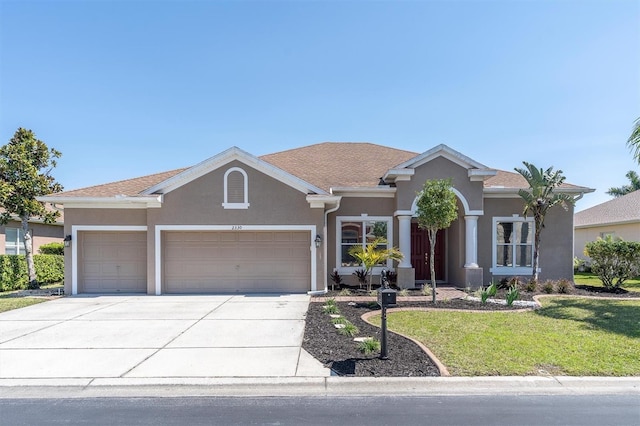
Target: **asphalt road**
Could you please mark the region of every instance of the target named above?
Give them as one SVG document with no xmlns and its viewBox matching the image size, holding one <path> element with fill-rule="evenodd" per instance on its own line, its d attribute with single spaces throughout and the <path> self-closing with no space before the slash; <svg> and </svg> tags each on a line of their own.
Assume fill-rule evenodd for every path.
<svg viewBox="0 0 640 426">
<path fill-rule="evenodd" d="M 463 425 L 515 426 L 520 425 L 568 425 L 593 426 L 614 425 L 640 425 L 640 395 L 592 396 L 493 396 L 407 397 L 192 397 L 168 398 L 87 398 L 65 399 L 0 399 L 0 426 L 35 425 L 224 425 Z"/>
</svg>

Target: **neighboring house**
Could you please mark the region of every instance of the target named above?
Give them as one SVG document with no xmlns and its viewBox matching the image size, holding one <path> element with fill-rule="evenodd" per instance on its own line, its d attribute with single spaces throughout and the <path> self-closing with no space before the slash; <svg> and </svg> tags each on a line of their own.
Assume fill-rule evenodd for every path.
<svg viewBox="0 0 640 426">
<path fill-rule="evenodd" d="M 25 254 L 24 243 L 24 234 L 22 228 L 22 224 L 16 216 L 15 220 L 10 221 L 5 225 L 0 225 L 0 254 Z M 53 242 L 62 242 L 64 235 L 63 221 L 62 216 L 53 224 L 46 224 L 41 221 L 33 220 L 29 222 L 29 226 L 32 231 L 33 251 L 36 255 L 40 246 L 46 244 Z"/>
<path fill-rule="evenodd" d="M 349 280 L 358 266 L 347 252 L 353 244 L 364 245 L 381 235 L 405 254 L 404 260 L 395 266 L 391 261 L 373 270 L 377 276 L 383 267 L 396 269 L 400 286 L 411 287 L 430 278 L 425 262 L 428 244 L 426 233 L 416 226 L 416 198 L 426 179 L 451 178 L 458 201 L 459 216 L 437 241 L 435 270 L 438 281 L 461 287 L 477 287 L 504 276 L 530 276 L 534 226 L 532 219 L 523 217 L 523 202 L 516 192 L 528 184 L 519 174 L 491 169 L 442 144 L 421 154 L 367 143 L 323 143 L 257 157 L 235 147 L 188 168 L 41 197 L 41 200 L 65 206 L 65 233 L 73 239 L 65 252 L 65 289 L 67 293 L 139 292 L 151 294 L 225 292 L 324 292 L 328 287 L 328 276 L 334 269 Z M 541 278 L 572 278 L 573 207 L 567 211 L 556 207 L 547 217 L 540 262 Z M 577 197 L 593 189 L 565 184 L 559 190 Z"/>
<path fill-rule="evenodd" d="M 586 260 L 590 259 L 583 253 L 587 243 L 607 236 L 618 237 L 628 241 L 640 241 L 640 190 L 638 190 L 576 213 L 574 217 L 574 252 L 576 257 Z"/>
</svg>

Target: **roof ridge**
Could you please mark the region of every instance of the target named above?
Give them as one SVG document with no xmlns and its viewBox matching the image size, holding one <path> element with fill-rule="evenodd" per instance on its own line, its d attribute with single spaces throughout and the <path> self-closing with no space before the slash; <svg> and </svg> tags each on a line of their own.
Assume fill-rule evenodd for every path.
<svg viewBox="0 0 640 426">
<path fill-rule="evenodd" d="M 363 145 L 367 145 L 393 150 L 418 155 L 416 152 L 392 147 L 371 142 L 362 141 L 358 142 L 352 141 L 325 141 L 309 145 L 293 148 L 283 150 L 265 154 L 259 156 L 259 158 L 274 155 L 316 147 L 324 145 Z"/>
</svg>

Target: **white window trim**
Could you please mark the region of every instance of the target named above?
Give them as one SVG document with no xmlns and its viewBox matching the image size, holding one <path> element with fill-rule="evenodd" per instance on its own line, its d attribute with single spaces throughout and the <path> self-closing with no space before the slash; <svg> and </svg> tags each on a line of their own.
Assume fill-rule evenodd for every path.
<svg viewBox="0 0 640 426">
<path fill-rule="evenodd" d="M 97 231 L 120 232 L 129 232 L 134 231 L 147 232 L 147 226 L 121 226 L 103 225 L 105 226 L 97 225 L 72 225 L 71 235 L 72 235 L 71 243 L 72 259 L 72 295 L 78 295 L 78 231 Z"/>
<path fill-rule="evenodd" d="M 336 268 L 339 274 L 344 275 L 352 275 L 356 269 L 362 269 L 362 266 L 357 266 L 349 267 L 341 266 L 342 260 L 341 256 L 342 250 L 342 222 L 354 221 L 361 222 L 368 222 L 372 221 L 379 222 L 387 222 L 387 233 L 388 249 L 393 245 L 393 216 L 375 216 L 362 215 L 358 216 L 336 216 L 336 234 L 335 245 L 336 251 Z M 393 260 L 389 259 L 384 267 L 373 267 L 373 275 L 379 275 L 383 269 L 392 269 L 393 265 Z"/>
<path fill-rule="evenodd" d="M 317 248 L 315 244 L 315 239 L 317 234 L 315 225 L 157 225 L 154 227 L 155 249 L 155 295 L 162 295 L 162 231 L 233 231 L 237 232 L 256 231 L 309 231 L 310 256 L 310 276 L 311 288 L 310 293 L 317 292 Z"/>
<path fill-rule="evenodd" d="M 25 255 L 26 251 L 24 245 L 24 232 L 22 228 L 5 227 L 5 245 L 4 249 L 6 254 L 7 247 L 16 248 L 16 255 Z M 9 241 L 6 236 L 7 234 L 6 229 L 15 229 L 16 233 L 17 241 Z M 20 237 L 22 234 L 22 243 Z"/>
<path fill-rule="evenodd" d="M 512 216 L 502 217 L 493 217 L 492 222 L 492 267 L 490 268 L 490 272 L 495 275 L 524 275 L 531 274 L 532 270 L 532 267 L 519 267 L 497 266 L 497 255 L 496 251 L 497 243 L 497 222 L 526 222 L 530 224 L 532 236 L 535 236 L 535 224 L 532 218 L 526 218 L 516 215 Z M 535 256 L 534 249 L 535 249 L 533 239 L 532 241 L 532 256 Z M 541 272 L 540 267 L 537 272 Z"/>
<path fill-rule="evenodd" d="M 236 167 L 232 167 L 225 172 L 224 177 L 224 201 L 222 205 L 224 209 L 248 209 L 250 205 L 248 201 L 248 177 L 246 172 L 242 168 Z M 239 172 L 243 175 L 244 181 L 244 203 L 228 203 L 228 175 L 233 172 Z"/>
</svg>

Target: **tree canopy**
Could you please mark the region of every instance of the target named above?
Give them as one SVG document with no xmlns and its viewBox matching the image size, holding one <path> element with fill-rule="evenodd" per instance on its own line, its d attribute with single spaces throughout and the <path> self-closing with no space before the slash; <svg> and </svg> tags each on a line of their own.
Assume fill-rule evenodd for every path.
<svg viewBox="0 0 640 426">
<path fill-rule="evenodd" d="M 624 185 L 620 187 L 613 187 L 609 189 L 606 193 L 614 197 L 620 197 L 640 189 L 640 177 L 635 171 L 631 170 L 625 176 L 629 179 L 630 183 L 628 185 Z"/>
<path fill-rule="evenodd" d="M 634 159 L 640 164 L 640 117 L 635 121 L 632 132 L 627 142 L 627 146 L 631 149 Z"/>
<path fill-rule="evenodd" d="M 438 230 L 448 228 L 457 217 L 457 202 L 455 193 L 452 190 L 452 179 L 443 179 L 441 180 L 427 180 L 424 184 L 417 201 L 417 215 L 419 228 L 427 230 L 430 246 L 429 260 L 432 286 L 432 300 L 435 304 L 436 298 L 435 255 L 436 238 Z"/>
<path fill-rule="evenodd" d="M 32 239 L 28 221 L 35 217 L 47 223 L 53 223 L 59 215 L 58 211 L 45 209 L 45 204 L 35 198 L 62 191 L 63 187 L 51 176 L 52 169 L 57 165 L 56 160 L 62 154 L 58 151 L 49 147 L 42 141 L 38 139 L 32 131 L 19 127 L 8 143 L 0 148 L 0 207 L 2 211 L 0 215 L 0 224 L 5 224 L 17 216 L 22 225 L 30 286 L 37 285 L 32 253 Z"/>
<path fill-rule="evenodd" d="M 523 213 L 526 218 L 529 214 L 533 217 L 535 225 L 533 263 L 532 279 L 538 282 L 539 248 L 540 250 L 540 235 L 544 225 L 545 218 L 550 208 L 560 204 L 566 211 L 569 205 L 573 205 L 576 201 L 568 194 L 556 191 L 564 182 L 566 178 L 561 170 L 554 171 L 552 166 L 545 170 L 539 169 L 531 163 L 523 162 L 525 168 L 515 168 L 515 171 L 522 175 L 526 180 L 529 185 L 528 189 L 519 189 L 519 195 L 524 201 L 524 209 Z"/>
</svg>

